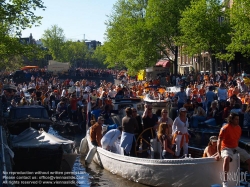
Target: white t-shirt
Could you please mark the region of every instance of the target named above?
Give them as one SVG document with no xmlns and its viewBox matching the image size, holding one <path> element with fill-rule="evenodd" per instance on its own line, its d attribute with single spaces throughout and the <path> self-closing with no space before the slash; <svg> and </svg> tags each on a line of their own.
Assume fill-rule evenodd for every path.
<svg viewBox="0 0 250 187">
<path fill-rule="evenodd" d="M 109 90 L 108 96 L 111 96 L 109 97 L 114 98 L 117 93 L 116 90 Z"/>
<path fill-rule="evenodd" d="M 187 96 L 191 96 L 191 92 L 192 92 L 191 88 L 186 88 L 186 94 Z"/>
<path fill-rule="evenodd" d="M 73 80 L 72 82 L 71 80 L 69 83 L 70 86 L 73 86 L 74 84 Z"/>
<path fill-rule="evenodd" d="M 188 126 L 189 128 L 188 117 L 185 123 L 181 121 L 179 117 L 178 117 L 174 120 L 172 128 L 172 131 L 173 135 L 176 131 L 180 131 L 183 135 L 184 134 L 188 133 Z"/>
<path fill-rule="evenodd" d="M 61 95 L 61 97 L 65 97 L 66 95 L 66 91 L 67 90 L 63 89 Z"/>
<path fill-rule="evenodd" d="M 76 86 L 76 92 L 80 92 L 81 91 L 81 87 L 80 86 Z"/>
</svg>

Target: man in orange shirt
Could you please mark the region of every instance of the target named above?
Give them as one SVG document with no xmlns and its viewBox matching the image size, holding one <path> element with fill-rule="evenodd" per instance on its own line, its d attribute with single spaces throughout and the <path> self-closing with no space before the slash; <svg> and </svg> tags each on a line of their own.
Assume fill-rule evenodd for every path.
<svg viewBox="0 0 250 187">
<path fill-rule="evenodd" d="M 202 87 L 198 90 L 200 91 L 198 91 L 201 98 L 203 99 L 203 97 L 204 97 L 206 93 L 205 86 L 203 84 Z"/>
<path fill-rule="evenodd" d="M 229 117 L 228 118 L 228 124 L 227 124 L 221 128 L 217 144 L 217 148 L 219 156 L 219 158 L 223 158 L 224 159 L 223 163 L 224 179 L 223 183 L 223 187 L 227 187 L 227 173 L 229 170 L 229 164 L 230 162 L 233 158 L 233 154 L 235 153 L 239 153 L 240 155 L 240 159 L 248 164 L 248 171 L 250 171 L 250 156 L 245 150 L 238 147 L 238 143 L 241 136 L 241 128 L 239 125 L 239 114 L 234 113 L 230 113 Z"/>
<path fill-rule="evenodd" d="M 234 85 L 233 84 L 231 85 L 230 86 L 228 90 L 228 98 L 229 98 L 233 95 Z"/>
<path fill-rule="evenodd" d="M 91 143 L 95 146 L 99 146 L 101 147 L 102 131 L 102 126 L 104 122 L 104 118 L 101 116 L 99 116 L 97 121 L 90 129 L 90 137 Z"/>
<path fill-rule="evenodd" d="M 198 89 L 197 84 L 194 84 L 194 88 L 192 90 L 193 98 L 197 99 L 198 95 Z"/>
</svg>

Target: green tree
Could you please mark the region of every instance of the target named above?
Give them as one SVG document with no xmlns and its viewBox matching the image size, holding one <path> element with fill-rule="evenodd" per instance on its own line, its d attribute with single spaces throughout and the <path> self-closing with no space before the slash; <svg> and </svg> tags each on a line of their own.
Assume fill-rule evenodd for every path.
<svg viewBox="0 0 250 187">
<path fill-rule="evenodd" d="M 54 60 L 58 60 L 62 59 L 62 47 L 65 41 L 65 37 L 63 29 L 59 27 L 56 25 L 52 25 L 49 29 L 45 30 L 43 36 L 42 35 L 42 40 L 44 47 L 48 48 L 48 49 Z"/>
<path fill-rule="evenodd" d="M 104 51 L 107 57 L 105 62 L 109 67 L 113 67 L 126 66 L 131 73 L 136 73 L 137 70 L 144 68 L 151 65 L 155 62 L 150 54 L 147 53 L 150 47 L 148 39 L 148 34 L 149 32 L 145 24 L 145 18 L 147 3 L 147 1 L 143 0 L 120 0 L 113 6 L 113 11 L 108 20 L 106 24 L 107 25 L 106 34 L 106 41 L 104 44 Z"/>
<path fill-rule="evenodd" d="M 9 31 L 15 32 L 17 35 L 21 36 L 21 31 L 25 29 L 26 28 L 34 26 L 33 25 L 37 26 L 42 22 L 40 22 L 42 18 L 41 16 L 36 16 L 33 11 L 37 9 L 41 9 L 45 10 L 45 8 L 44 4 L 42 0 L 1 0 L 0 3 L 0 22 L 8 26 Z"/>
<path fill-rule="evenodd" d="M 193 0 L 190 7 L 189 7 L 184 11 L 182 13 L 182 18 L 180 22 L 181 35 L 179 38 L 179 44 L 184 47 L 185 52 L 191 56 L 195 54 L 199 54 L 202 51 L 207 51 L 211 57 L 210 62 L 211 71 L 214 75 L 215 71 L 215 56 L 221 52 L 230 42 L 230 38 L 229 34 L 230 30 L 229 18 L 227 10 L 220 0 Z M 224 21 L 220 21 L 222 17 Z"/>
<path fill-rule="evenodd" d="M 230 34 L 232 38 L 231 39 L 231 43 L 227 46 L 226 50 L 227 49 L 230 55 L 228 55 L 229 59 L 232 60 L 234 59 L 235 55 L 236 52 L 240 52 L 245 56 L 250 56 L 250 30 L 249 32 L 250 24 L 249 14 L 250 8 L 250 0 L 243 0 L 245 1 L 239 0 L 233 0 L 233 5 L 230 12 L 230 24 L 231 22 L 232 31 Z"/>
<path fill-rule="evenodd" d="M 149 0 L 148 3 L 147 13 L 146 15 L 147 27 L 150 31 L 151 48 L 155 53 L 155 58 L 164 57 L 173 62 L 174 64 L 174 73 L 177 74 L 178 47 L 176 43 L 175 38 L 180 36 L 179 22 L 181 18 L 181 12 L 190 4 L 190 0 L 164 0 L 166 1 L 158 0 Z"/>
<path fill-rule="evenodd" d="M 41 16 L 37 16 L 32 12 L 37 9 L 46 9 L 41 0 L 2 0 L 0 3 L 0 42 L 1 40 L 0 49 L 0 67 L 3 68 L 9 66 L 8 62 L 12 61 L 16 61 L 16 64 L 21 64 L 22 61 L 20 57 L 26 55 L 24 56 L 31 57 L 28 55 L 32 54 L 33 50 L 37 50 L 37 48 L 33 46 L 29 46 L 21 44 L 19 38 L 21 35 L 21 31 L 33 25 L 39 25 L 42 18 Z M 15 66 L 10 66 L 13 67 Z"/>
<path fill-rule="evenodd" d="M 59 60 L 63 62 L 70 62 L 72 65 L 76 65 L 80 66 L 81 65 L 85 62 L 87 58 L 88 52 L 87 46 L 84 41 L 80 42 L 81 41 L 76 42 L 72 41 L 66 41 L 66 42 L 62 44 L 61 48 L 62 52 L 61 58 Z"/>
<path fill-rule="evenodd" d="M 105 58 L 106 60 L 106 55 L 103 50 L 103 46 L 97 46 L 92 55 L 91 54 L 91 59 L 90 61 L 95 65 L 93 66 L 100 67 L 107 67 L 104 64 Z"/>
</svg>

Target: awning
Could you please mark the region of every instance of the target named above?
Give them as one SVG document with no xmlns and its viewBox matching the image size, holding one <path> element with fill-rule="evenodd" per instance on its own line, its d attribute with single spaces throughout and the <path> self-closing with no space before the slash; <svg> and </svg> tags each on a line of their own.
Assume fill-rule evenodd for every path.
<svg viewBox="0 0 250 187">
<path fill-rule="evenodd" d="M 156 66 L 160 66 L 169 68 L 171 64 L 169 60 L 159 60 L 156 64 Z"/>
<path fill-rule="evenodd" d="M 40 67 L 36 66 L 25 66 L 21 68 L 21 70 L 34 69 L 38 69 Z"/>
</svg>

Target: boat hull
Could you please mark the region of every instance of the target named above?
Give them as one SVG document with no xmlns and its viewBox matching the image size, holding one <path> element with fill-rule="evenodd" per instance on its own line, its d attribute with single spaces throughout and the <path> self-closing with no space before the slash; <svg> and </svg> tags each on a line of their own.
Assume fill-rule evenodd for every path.
<svg viewBox="0 0 250 187">
<path fill-rule="evenodd" d="M 63 150 L 60 148 L 53 149 L 41 148 L 14 148 L 12 149 L 15 155 L 14 157 L 14 161 L 15 165 L 14 164 L 13 170 L 18 171 L 59 171 L 61 167 L 61 163 L 63 154 Z"/>
<path fill-rule="evenodd" d="M 130 157 L 113 153 L 98 147 L 96 152 L 93 158 L 93 161 L 105 169 L 112 173 L 132 181 L 152 186 L 172 186 L 191 187 L 210 186 L 213 184 L 221 184 L 223 180 L 222 176 L 223 160 L 217 161 L 213 158 L 202 158 L 180 159 L 149 159 Z M 230 171 L 236 173 L 238 168 L 240 167 L 239 162 L 239 156 L 235 155 L 233 160 L 230 164 Z M 229 181 L 229 186 L 237 185 L 235 181 Z M 88 139 L 88 144 L 91 150 L 92 144 Z"/>
</svg>

